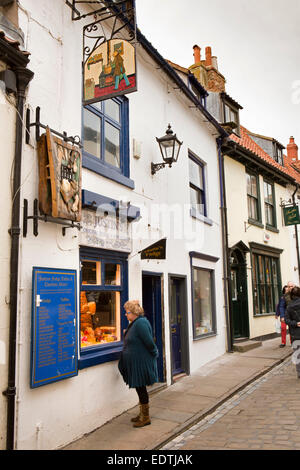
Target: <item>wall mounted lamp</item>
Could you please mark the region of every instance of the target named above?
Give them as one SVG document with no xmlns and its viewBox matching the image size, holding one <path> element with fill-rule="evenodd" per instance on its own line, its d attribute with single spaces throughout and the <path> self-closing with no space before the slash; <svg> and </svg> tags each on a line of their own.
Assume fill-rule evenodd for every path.
<svg viewBox="0 0 300 470">
<path fill-rule="evenodd" d="M 163 168 L 168 164 L 170 168 L 174 162 L 175 163 L 178 159 L 180 149 L 183 142 L 180 142 L 176 135 L 173 132 L 169 123 L 166 135 L 160 138 L 156 138 L 157 143 L 158 142 L 163 160 L 163 163 L 159 163 L 157 164 L 151 163 L 151 174 L 153 175 L 159 170 Z"/>
</svg>

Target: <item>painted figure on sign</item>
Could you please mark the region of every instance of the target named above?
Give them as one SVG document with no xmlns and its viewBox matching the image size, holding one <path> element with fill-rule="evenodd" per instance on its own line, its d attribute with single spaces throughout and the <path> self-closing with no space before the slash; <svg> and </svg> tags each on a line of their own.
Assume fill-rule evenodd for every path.
<svg viewBox="0 0 300 470">
<path fill-rule="evenodd" d="M 124 78 L 126 85 L 126 86 L 130 86 L 130 83 L 127 76 L 125 72 L 124 62 L 120 52 L 119 50 L 115 50 L 113 54 L 114 58 L 112 62 L 114 81 L 115 79 L 115 90 L 117 90 L 119 86 L 120 81 Z"/>
</svg>

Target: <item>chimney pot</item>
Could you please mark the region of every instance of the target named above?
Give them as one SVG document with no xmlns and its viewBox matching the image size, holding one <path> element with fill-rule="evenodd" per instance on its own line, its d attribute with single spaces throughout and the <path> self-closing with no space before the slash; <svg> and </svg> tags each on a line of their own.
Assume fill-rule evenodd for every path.
<svg viewBox="0 0 300 470">
<path fill-rule="evenodd" d="M 194 45 L 193 48 L 194 52 L 193 56 L 194 54 L 194 60 L 195 64 L 198 63 L 200 63 L 201 59 L 201 49 L 198 45 Z"/>
<path fill-rule="evenodd" d="M 212 66 L 212 54 L 211 47 L 206 47 L 205 52 L 206 56 L 205 65 L 208 66 Z"/>
</svg>

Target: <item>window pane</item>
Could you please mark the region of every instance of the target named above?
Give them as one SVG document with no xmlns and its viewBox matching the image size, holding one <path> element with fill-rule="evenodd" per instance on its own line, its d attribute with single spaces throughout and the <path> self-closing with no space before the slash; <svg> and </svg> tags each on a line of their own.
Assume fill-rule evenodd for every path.
<svg viewBox="0 0 300 470">
<path fill-rule="evenodd" d="M 84 150 L 93 155 L 100 158 L 101 152 L 101 119 L 86 109 L 84 109 Z"/>
<path fill-rule="evenodd" d="M 114 101 L 115 100 L 110 99 L 105 101 L 105 114 L 109 116 L 115 120 L 115 121 L 120 122 L 120 108 L 119 104 Z"/>
<path fill-rule="evenodd" d="M 120 168 L 120 131 L 105 121 L 105 161 L 110 164 L 116 167 Z"/>
<path fill-rule="evenodd" d="M 250 195 L 252 194 L 251 189 L 251 177 L 250 175 L 246 173 L 247 190 L 247 194 Z"/>
<path fill-rule="evenodd" d="M 81 291 L 81 322 L 80 326 L 81 332 L 81 347 L 95 346 L 108 343 L 119 341 L 121 337 L 120 330 L 120 292 L 113 292 L 93 291 Z"/>
<path fill-rule="evenodd" d="M 205 209 L 204 198 L 203 193 L 199 190 L 193 189 L 195 188 L 190 187 L 190 191 L 191 205 L 198 213 L 205 215 Z"/>
<path fill-rule="evenodd" d="M 194 185 L 198 187 L 200 189 L 204 189 L 203 184 L 203 167 L 199 164 L 198 164 L 190 158 L 189 161 L 189 170 L 190 182 Z"/>
<path fill-rule="evenodd" d="M 250 196 L 248 196 L 248 214 L 249 218 L 251 218 L 255 220 L 258 220 L 258 215 L 257 200 L 254 198 Z"/>
<path fill-rule="evenodd" d="M 106 263 L 105 266 L 105 285 L 120 285 L 121 281 L 120 274 L 120 265 L 118 264 Z"/>
<path fill-rule="evenodd" d="M 193 268 L 193 279 L 194 301 L 194 327 L 196 336 L 203 334 L 208 333 L 213 331 L 213 322 L 212 299 L 212 288 L 211 290 L 212 283 L 211 272 Z"/>
<path fill-rule="evenodd" d="M 81 260 L 81 266 L 82 282 L 83 284 L 92 285 L 100 285 L 101 283 L 101 263 L 98 261 Z"/>
<path fill-rule="evenodd" d="M 251 195 L 255 197 L 257 197 L 257 180 L 255 176 L 253 175 L 251 175 Z"/>
<path fill-rule="evenodd" d="M 258 272 L 257 257 L 257 256 L 253 254 L 252 257 L 252 273 L 253 279 L 254 299 L 254 310 L 255 314 L 260 314 L 259 309 L 260 311 L 259 304 L 258 285 L 257 270 Z"/>
</svg>

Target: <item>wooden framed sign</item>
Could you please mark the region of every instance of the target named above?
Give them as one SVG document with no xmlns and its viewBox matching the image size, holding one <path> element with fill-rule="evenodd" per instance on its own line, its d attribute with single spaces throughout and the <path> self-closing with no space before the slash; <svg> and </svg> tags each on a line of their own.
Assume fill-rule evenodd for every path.
<svg viewBox="0 0 300 470">
<path fill-rule="evenodd" d="M 87 59 L 84 65 L 84 89 L 83 93 L 84 99 L 84 104 L 92 103 L 133 92 L 137 90 L 136 75 L 136 54 L 135 47 L 127 41 L 122 39 L 112 39 L 103 43 L 92 52 Z"/>
<path fill-rule="evenodd" d="M 65 142 L 60 138 L 53 136 L 49 128 L 47 128 L 46 133 L 41 136 L 38 142 L 39 170 L 39 207 L 41 213 L 56 218 L 61 218 L 74 221 L 81 221 L 81 170 L 82 166 L 81 153 L 77 146 Z"/>
</svg>

